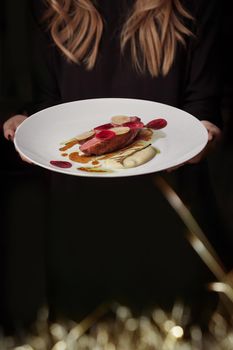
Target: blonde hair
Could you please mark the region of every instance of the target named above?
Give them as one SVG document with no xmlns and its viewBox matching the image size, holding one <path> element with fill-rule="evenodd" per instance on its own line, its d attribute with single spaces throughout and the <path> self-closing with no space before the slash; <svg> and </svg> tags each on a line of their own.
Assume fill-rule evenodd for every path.
<svg viewBox="0 0 233 350">
<path fill-rule="evenodd" d="M 147 69 L 152 76 L 158 76 L 160 73 L 166 75 L 170 69 L 174 60 L 177 44 L 178 43 L 185 45 L 185 37 L 192 34 L 184 23 L 184 19 L 193 19 L 187 11 L 182 5 L 180 0 L 135 0 L 135 3 L 122 28 L 120 38 L 121 50 L 123 53 L 127 46 L 130 48 L 132 62 L 137 71 L 145 72 Z M 75 63 L 84 64 L 88 70 L 92 69 L 96 62 L 99 46 L 103 31 L 104 24 L 101 16 L 91 0 L 46 0 L 48 6 L 44 18 L 48 23 L 52 38 L 67 59 Z"/>
</svg>

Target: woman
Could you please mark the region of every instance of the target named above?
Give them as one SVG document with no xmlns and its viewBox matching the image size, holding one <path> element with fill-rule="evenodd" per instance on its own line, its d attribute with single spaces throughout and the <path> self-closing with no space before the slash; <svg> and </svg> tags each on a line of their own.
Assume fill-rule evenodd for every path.
<svg viewBox="0 0 233 350">
<path fill-rule="evenodd" d="M 45 15 L 44 24 L 49 28 L 47 62 L 50 75 L 54 74 L 57 80 L 51 80 L 50 85 L 40 86 L 45 94 L 42 106 L 79 99 L 108 96 L 141 98 L 150 99 L 180 107 L 185 110 L 208 122 L 203 122 L 208 129 L 210 138 L 219 135 L 220 131 L 214 124 L 219 124 L 219 112 L 216 97 L 218 93 L 218 87 L 216 81 L 217 59 L 210 59 L 210 55 L 214 53 L 216 34 L 215 28 L 209 29 L 206 25 L 209 19 L 216 28 L 214 12 L 215 4 L 207 6 L 198 1 L 193 4 L 183 4 L 179 1 L 134 1 L 127 0 L 119 2 L 99 2 L 95 8 L 93 1 L 81 1 L 77 2 L 67 1 L 47 1 L 47 8 L 43 5 L 43 1 L 35 2 L 36 16 Z M 15 116 L 4 124 L 4 133 L 7 138 L 13 137 L 15 128 L 25 117 Z M 41 41 L 48 39 L 40 37 L 36 50 L 43 48 L 46 54 L 45 44 L 40 47 Z M 74 73 L 79 83 L 73 78 Z M 57 46 L 52 45 L 51 41 L 55 42 Z"/>
<path fill-rule="evenodd" d="M 35 103 L 26 111 L 29 115 L 38 110 L 59 103 L 90 98 L 107 97 L 121 97 L 147 99 L 179 107 L 200 119 L 208 131 L 209 141 L 205 150 L 189 163 L 199 163 L 219 139 L 221 122 L 218 102 L 217 15 L 218 10 L 215 1 L 195 0 L 95 0 L 47 0 L 46 2 L 35 0 L 33 4 L 34 18 L 34 55 L 37 59 L 37 69 L 35 73 Z M 212 279 L 183 238 L 181 224 L 160 194 L 152 185 L 153 175 L 111 180 L 106 179 L 97 180 L 52 174 L 51 195 L 51 221 L 48 238 L 49 250 L 49 279 L 51 283 L 49 291 L 50 303 L 57 310 L 76 318 L 89 307 L 111 297 L 143 307 L 149 303 L 170 306 L 176 297 L 181 297 L 188 301 L 193 300 L 195 293 L 203 293 L 204 283 Z M 211 202 L 207 197 L 209 190 L 205 162 L 191 167 L 186 166 L 175 173 L 175 182 L 181 185 L 179 189 L 189 205 L 205 224 L 209 232 L 214 235 L 212 229 L 213 221 L 207 224 Z M 17 127 L 27 116 L 15 115 L 4 123 L 4 134 L 7 139 L 12 139 Z M 200 179 L 203 185 L 203 194 L 199 190 Z M 80 222 L 86 225 L 80 229 Z M 98 198 L 97 205 L 93 198 Z M 204 297 L 200 303 L 206 302 Z"/>
</svg>

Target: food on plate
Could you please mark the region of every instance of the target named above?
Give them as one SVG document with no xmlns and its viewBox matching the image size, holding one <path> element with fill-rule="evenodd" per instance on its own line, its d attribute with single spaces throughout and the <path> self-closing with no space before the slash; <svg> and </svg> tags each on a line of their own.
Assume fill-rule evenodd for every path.
<svg viewBox="0 0 233 350">
<path fill-rule="evenodd" d="M 131 120 L 130 117 L 126 116 L 115 116 L 111 118 L 111 122 L 112 124 L 121 125 L 126 122 L 129 122 Z"/>
<path fill-rule="evenodd" d="M 97 156 L 116 151 L 125 147 L 132 143 L 135 139 L 139 132 L 144 126 L 139 117 L 133 116 L 134 117 L 124 116 L 115 116 L 111 118 L 111 123 L 104 124 L 96 127 L 91 131 L 95 133 L 83 142 L 80 149 L 84 154 L 89 155 L 95 155 Z"/>
<path fill-rule="evenodd" d="M 92 129 L 84 132 L 67 141 L 63 142 L 63 147 L 59 149 L 62 156 L 66 155 L 72 162 L 83 163 L 88 163 L 87 167 L 78 168 L 79 170 L 92 172 L 109 171 L 120 169 L 124 169 L 136 167 L 147 162 L 153 158 L 159 151 L 151 146 L 154 130 L 158 130 L 163 128 L 167 125 L 167 121 L 162 118 L 153 119 L 145 125 L 138 116 L 131 116 L 119 115 L 112 117 L 109 123 L 96 126 Z M 71 148 L 72 152 L 68 153 L 64 153 Z M 54 166 L 56 161 L 52 161 Z M 75 146 L 79 148 L 74 150 Z"/>
<path fill-rule="evenodd" d="M 113 131 L 116 135 L 120 135 L 128 133 L 130 130 L 130 128 L 126 126 L 117 126 L 119 127 L 114 127 L 109 130 Z"/>
<path fill-rule="evenodd" d="M 86 142 L 89 139 L 95 135 L 95 131 L 94 130 L 90 130 L 90 131 L 85 132 L 81 134 L 77 135 L 74 137 L 66 141 L 61 143 L 62 144 L 68 144 L 73 142 L 77 143 L 78 141 L 81 145 L 82 142 Z"/>
<path fill-rule="evenodd" d="M 128 130 L 126 133 L 118 135 L 113 131 L 111 129 L 109 130 L 103 130 L 99 132 L 92 138 L 81 145 L 80 149 L 84 154 L 89 155 L 101 155 L 115 151 L 127 146 L 128 145 L 133 142 L 133 141 L 139 132 L 140 128 L 136 128 L 132 129 L 128 128 Z"/>
<path fill-rule="evenodd" d="M 155 148 L 151 146 L 149 146 L 145 148 L 132 154 L 131 156 L 126 157 L 123 161 L 123 167 L 125 168 L 129 168 L 136 167 L 147 162 L 153 158 L 156 154 L 157 152 Z"/>
<path fill-rule="evenodd" d="M 109 123 L 95 127 L 95 128 L 76 137 L 77 143 L 81 141 L 81 145 L 80 149 L 84 154 L 89 155 L 101 155 L 115 151 L 123 148 L 131 144 L 135 140 L 139 133 L 143 128 L 160 129 L 166 126 L 167 124 L 166 120 L 161 118 L 155 119 L 144 125 L 140 118 L 136 116 L 115 116 L 111 118 L 111 123 Z"/>
<path fill-rule="evenodd" d="M 61 168 L 71 168 L 72 166 L 73 165 L 69 162 L 65 161 L 61 161 L 51 160 L 50 163 L 51 165 Z"/>
<path fill-rule="evenodd" d="M 167 125 L 167 121 L 165 119 L 159 118 L 157 119 L 155 119 L 146 124 L 147 129 L 148 128 L 151 128 L 155 130 L 157 130 L 163 128 Z"/>
<path fill-rule="evenodd" d="M 119 169 L 123 169 L 127 168 L 124 165 L 125 160 L 129 157 L 137 154 L 142 150 L 152 146 L 151 145 L 151 140 L 145 139 L 141 138 L 143 139 L 138 140 L 131 145 L 125 148 L 115 152 L 108 154 L 105 155 L 99 158 L 103 162 L 103 166 L 106 168 L 111 169 L 115 169 L 115 170 Z"/>
</svg>

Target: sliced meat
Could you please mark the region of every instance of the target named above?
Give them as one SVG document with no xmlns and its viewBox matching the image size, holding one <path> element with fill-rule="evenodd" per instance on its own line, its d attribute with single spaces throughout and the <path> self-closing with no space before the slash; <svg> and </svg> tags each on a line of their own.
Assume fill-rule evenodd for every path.
<svg viewBox="0 0 233 350">
<path fill-rule="evenodd" d="M 140 130 L 140 128 L 135 128 L 131 129 L 126 133 L 120 135 L 116 135 L 115 137 L 108 140 L 102 140 L 95 137 L 81 145 L 80 149 L 84 154 L 89 155 L 101 155 L 115 151 L 125 147 L 132 143 L 138 134 Z"/>
</svg>

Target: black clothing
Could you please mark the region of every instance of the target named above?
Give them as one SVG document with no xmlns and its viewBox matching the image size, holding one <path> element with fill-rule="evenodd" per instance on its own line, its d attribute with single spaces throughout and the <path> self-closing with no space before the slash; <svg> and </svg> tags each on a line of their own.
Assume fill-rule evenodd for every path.
<svg viewBox="0 0 233 350">
<path fill-rule="evenodd" d="M 51 221 L 48 234 L 49 301 L 54 310 L 62 312 L 73 318 L 77 318 L 99 302 L 111 297 L 118 299 L 140 309 L 151 304 L 155 305 L 170 306 L 178 296 L 194 305 L 199 298 L 201 307 L 195 310 L 201 314 L 201 309 L 211 300 L 211 296 L 205 293 L 205 283 L 214 279 L 183 237 L 184 227 L 161 194 L 153 185 L 154 175 L 120 179 L 93 179 L 74 177 L 53 173 L 52 177 L 51 200 Z M 84 67 L 67 62 L 52 41 L 43 24 L 38 22 L 44 10 L 43 1 L 34 0 L 34 54 L 36 58 L 35 71 L 35 105 L 28 109 L 30 113 L 54 104 L 83 99 L 103 97 L 121 97 L 147 99 L 168 104 L 186 110 L 200 119 L 209 120 L 216 124 L 221 124 L 219 117 L 216 38 L 217 34 L 216 6 L 215 1 L 198 0 L 185 2 L 186 7 L 197 20 L 187 22 L 195 36 L 187 38 L 186 48 L 178 44 L 176 58 L 168 76 L 153 78 L 147 73 L 140 75 L 131 67 L 130 57 L 126 52 L 125 56 L 120 55 L 119 34 L 121 26 L 133 1 L 122 0 L 120 1 L 98 0 L 99 9 L 106 21 L 104 32 L 96 65 L 92 71 L 87 71 Z M 215 235 L 216 226 L 213 220 L 217 217 L 208 214 L 212 199 L 208 197 L 211 192 L 206 175 L 206 163 L 196 166 L 183 168 L 173 176 L 178 189 L 194 212 L 209 234 Z M 80 223 L 84 222 L 84 228 L 80 228 Z M 199 191 L 199 183 L 204 184 Z"/>
<path fill-rule="evenodd" d="M 216 124 L 220 124 L 219 99 L 217 35 L 218 19 L 216 1 L 207 2 L 203 0 L 193 1 L 185 1 L 185 6 L 196 20 L 187 22 L 195 37 L 187 38 L 187 48 L 178 45 L 176 58 L 168 75 L 164 77 L 160 75 L 157 79 L 153 78 L 148 74 L 137 74 L 131 64 L 129 51 L 123 57 L 120 53 L 119 38 L 120 29 L 127 13 L 128 4 L 134 2 L 125 0 L 115 1 L 102 0 L 97 2 L 106 22 L 104 32 L 96 65 L 92 71 L 86 71 L 83 67 L 66 61 L 48 35 L 44 34 L 38 29 L 36 38 L 35 57 L 41 57 L 43 70 L 46 62 L 47 70 L 43 82 L 41 75 L 36 93 L 37 100 L 39 95 L 43 106 L 83 99 L 105 97 L 123 97 L 145 99 L 168 104 L 185 110 L 199 118 L 209 120 Z M 42 15 L 44 8 L 43 1 L 34 0 L 34 5 L 37 22 Z"/>
</svg>

